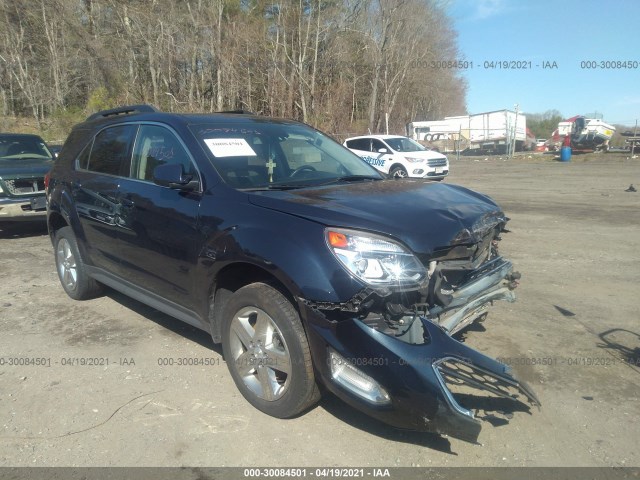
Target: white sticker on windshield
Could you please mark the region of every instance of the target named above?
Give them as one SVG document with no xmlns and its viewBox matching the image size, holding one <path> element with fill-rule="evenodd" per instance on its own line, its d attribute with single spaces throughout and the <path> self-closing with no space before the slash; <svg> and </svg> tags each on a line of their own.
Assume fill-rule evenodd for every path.
<svg viewBox="0 0 640 480">
<path fill-rule="evenodd" d="M 214 156 L 219 157 L 251 156 L 256 156 L 255 152 L 244 138 L 229 138 L 227 139 L 219 138 L 213 139 L 204 139 L 205 142 Z"/>
</svg>

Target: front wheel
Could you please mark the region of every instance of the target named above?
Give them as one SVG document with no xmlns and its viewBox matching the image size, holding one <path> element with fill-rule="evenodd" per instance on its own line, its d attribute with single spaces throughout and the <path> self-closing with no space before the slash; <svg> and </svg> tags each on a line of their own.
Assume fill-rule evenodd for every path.
<svg viewBox="0 0 640 480">
<path fill-rule="evenodd" d="M 266 284 L 256 283 L 241 288 L 232 295 L 224 308 L 222 340 L 224 357 L 234 382 L 247 401 L 263 412 L 278 418 L 288 418 L 296 415 L 316 403 L 319 398 L 319 391 L 316 385 L 308 342 L 300 319 L 293 305 L 276 289 Z"/>
<path fill-rule="evenodd" d="M 390 176 L 393 178 L 404 178 L 408 177 L 408 174 L 405 168 L 401 166 L 397 166 L 392 168 L 390 172 Z"/>
</svg>

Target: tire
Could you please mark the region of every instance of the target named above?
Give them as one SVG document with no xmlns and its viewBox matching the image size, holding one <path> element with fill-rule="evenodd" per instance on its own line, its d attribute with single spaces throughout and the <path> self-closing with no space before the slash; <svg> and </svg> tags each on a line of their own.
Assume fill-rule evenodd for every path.
<svg viewBox="0 0 640 480">
<path fill-rule="evenodd" d="M 405 168 L 401 166 L 394 166 L 390 171 L 389 175 L 393 178 L 404 178 L 408 177 L 408 174 Z"/>
<path fill-rule="evenodd" d="M 246 400 L 262 412 L 277 418 L 290 418 L 305 410 L 317 402 L 320 396 L 318 387 L 315 381 L 311 356 L 305 332 L 294 306 L 277 289 L 262 283 L 255 283 L 237 290 L 229 299 L 223 309 L 222 342 L 224 357 L 234 382 Z"/>
<path fill-rule="evenodd" d="M 56 269 L 63 288 L 70 297 L 76 300 L 85 300 L 93 298 L 102 293 L 102 286 L 86 273 L 85 265 L 79 252 L 76 239 L 71 228 L 67 226 L 57 230 L 54 236 L 54 250 Z"/>
</svg>

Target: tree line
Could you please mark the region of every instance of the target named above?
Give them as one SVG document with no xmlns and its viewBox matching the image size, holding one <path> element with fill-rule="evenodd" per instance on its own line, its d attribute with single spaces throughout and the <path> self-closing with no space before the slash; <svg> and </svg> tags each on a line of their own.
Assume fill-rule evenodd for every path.
<svg viewBox="0 0 640 480">
<path fill-rule="evenodd" d="M 406 122 L 466 113 L 465 102 L 466 84 L 450 60 L 461 60 L 450 18 L 437 0 L 0 0 L 0 106 L 2 116 L 29 116 L 43 129 L 53 122 L 74 122 L 95 110 L 124 104 L 151 103 L 165 111 L 188 112 L 209 112 L 238 109 L 304 121 L 329 132 L 357 133 L 386 131 L 402 132 Z"/>
<path fill-rule="evenodd" d="M 558 123 L 563 121 L 563 115 L 557 110 L 548 110 L 543 113 L 526 113 L 527 122 L 527 126 L 536 138 L 543 138 L 547 139 L 551 137 L 552 133 L 558 128 Z"/>
</svg>

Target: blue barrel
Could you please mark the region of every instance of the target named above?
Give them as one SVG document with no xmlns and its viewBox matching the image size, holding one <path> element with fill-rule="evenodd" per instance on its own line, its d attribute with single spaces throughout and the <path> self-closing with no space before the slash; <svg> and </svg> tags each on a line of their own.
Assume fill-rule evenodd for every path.
<svg viewBox="0 0 640 480">
<path fill-rule="evenodd" d="M 572 151 L 570 146 L 563 146 L 562 148 L 561 146 L 560 160 L 563 162 L 569 162 L 571 158 Z"/>
</svg>

